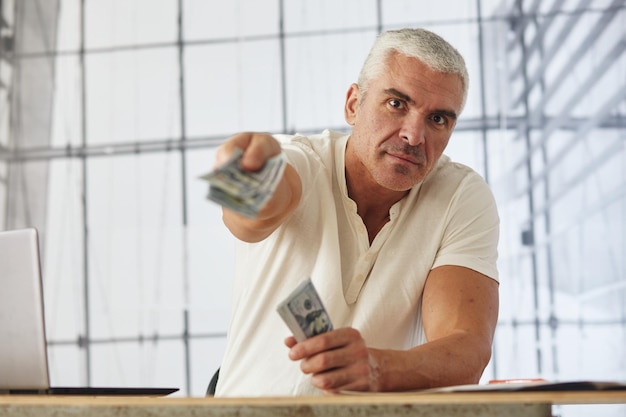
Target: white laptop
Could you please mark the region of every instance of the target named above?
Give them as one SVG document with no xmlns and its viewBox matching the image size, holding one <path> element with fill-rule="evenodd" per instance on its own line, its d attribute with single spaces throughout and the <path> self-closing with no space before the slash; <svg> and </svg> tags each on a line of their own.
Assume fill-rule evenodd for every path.
<svg viewBox="0 0 626 417">
<path fill-rule="evenodd" d="M 47 394 L 70 395 L 121 395 L 162 396 L 178 391 L 178 388 L 110 387 L 50 387 L 44 316 L 43 291 L 37 230 L 32 228 L 18 230 L 0 231 L 0 394 Z"/>
</svg>

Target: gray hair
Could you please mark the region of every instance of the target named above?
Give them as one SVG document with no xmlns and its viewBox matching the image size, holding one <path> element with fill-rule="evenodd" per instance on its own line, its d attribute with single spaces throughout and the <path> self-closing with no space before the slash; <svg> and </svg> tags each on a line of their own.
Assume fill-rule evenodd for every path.
<svg viewBox="0 0 626 417">
<path fill-rule="evenodd" d="M 427 30 L 418 28 L 406 28 L 398 30 L 391 30 L 380 34 L 373 45 L 361 69 L 358 80 L 359 87 L 364 96 L 367 90 L 369 82 L 380 74 L 384 70 L 387 58 L 394 52 L 409 57 L 416 58 L 435 71 L 459 75 L 463 85 L 463 95 L 461 109 L 465 106 L 469 84 L 469 78 L 464 59 L 456 49 L 440 36 Z"/>
</svg>

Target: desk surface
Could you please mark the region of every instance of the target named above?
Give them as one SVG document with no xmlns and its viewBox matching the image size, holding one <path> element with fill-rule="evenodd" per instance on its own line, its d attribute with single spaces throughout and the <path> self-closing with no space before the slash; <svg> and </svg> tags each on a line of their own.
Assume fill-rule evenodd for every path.
<svg viewBox="0 0 626 417">
<path fill-rule="evenodd" d="M 560 391 L 554 392 L 399 393 L 382 394 L 332 395 L 319 397 L 257 398 L 204 398 L 164 397 L 154 398 L 138 397 L 0 396 L 0 416 L 35 416 L 47 417 L 68 415 L 97 417 L 164 416 L 184 417 L 191 416 L 217 416 L 221 417 L 240 416 L 358 416 L 362 417 L 377 416 L 430 416 L 435 415 L 444 417 L 483 416 L 536 417 L 550 417 L 552 405 L 579 404 L 626 404 L 626 391 Z"/>
<path fill-rule="evenodd" d="M 191 397 L 178 397 L 174 396 L 158 397 L 115 396 L 111 397 L 85 396 L 10 395 L 0 395 L 0 405 L 14 404 L 51 405 L 76 404 L 105 405 L 121 405 L 138 406 L 157 403 L 163 406 L 174 405 L 206 405 L 223 406 L 237 404 L 260 405 L 281 405 L 324 404 L 334 405 L 365 404 L 374 405 L 397 404 L 451 404 L 502 403 L 547 403 L 555 405 L 576 404 L 626 404 L 626 390 L 600 391 L 486 392 L 434 393 L 368 393 L 349 395 L 330 395 L 315 397 L 257 397 L 235 398 Z"/>
</svg>

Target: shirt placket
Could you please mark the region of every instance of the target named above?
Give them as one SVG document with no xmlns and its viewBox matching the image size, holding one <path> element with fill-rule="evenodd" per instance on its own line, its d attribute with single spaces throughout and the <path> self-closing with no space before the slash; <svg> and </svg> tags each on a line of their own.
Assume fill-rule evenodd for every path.
<svg viewBox="0 0 626 417">
<path fill-rule="evenodd" d="M 385 225 L 380 231 L 372 243 L 361 255 L 357 261 L 354 270 L 354 272 L 345 294 L 345 298 L 348 305 L 355 304 L 362 289 L 371 272 L 379 253 L 381 247 L 387 238 L 390 232 L 393 220 L 393 215 L 392 220 Z M 363 229 L 358 232 L 365 234 L 365 238 L 367 241 L 367 230 L 363 224 Z"/>
</svg>

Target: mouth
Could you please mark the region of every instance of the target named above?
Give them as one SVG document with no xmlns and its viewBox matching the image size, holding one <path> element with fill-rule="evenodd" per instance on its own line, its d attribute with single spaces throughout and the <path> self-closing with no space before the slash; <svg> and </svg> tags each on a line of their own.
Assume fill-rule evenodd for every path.
<svg viewBox="0 0 626 417">
<path fill-rule="evenodd" d="M 393 158 L 402 162 L 411 164 L 417 166 L 421 164 L 421 159 L 423 158 L 419 158 L 415 156 L 404 153 L 395 153 L 389 152 L 386 154 Z"/>
</svg>

